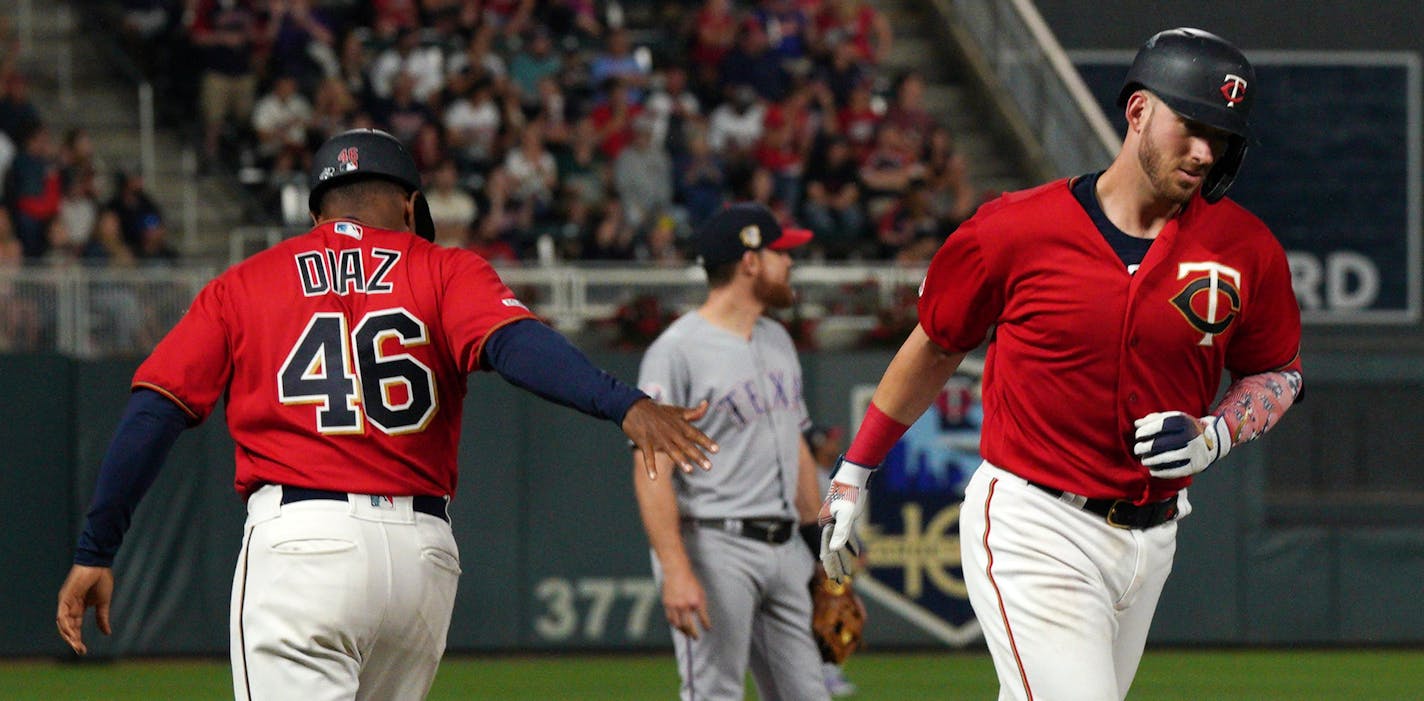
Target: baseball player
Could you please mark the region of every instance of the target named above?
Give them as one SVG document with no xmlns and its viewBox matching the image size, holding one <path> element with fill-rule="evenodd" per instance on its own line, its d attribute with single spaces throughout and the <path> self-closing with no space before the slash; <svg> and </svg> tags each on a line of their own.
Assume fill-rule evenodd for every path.
<svg viewBox="0 0 1424 701">
<path fill-rule="evenodd" d="M 990 336 L 983 379 L 982 463 L 968 485 L 960 519 L 963 572 L 969 595 L 996 667 L 1002 699 L 1123 699 L 1135 675 L 1158 598 L 1172 565 L 1177 525 L 1190 511 L 1186 487 L 1207 466 L 1276 425 L 1301 392 L 1300 319 L 1284 251 L 1263 223 L 1224 195 L 1243 162 L 1257 82 L 1245 55 L 1220 37 L 1195 29 L 1172 29 L 1155 35 L 1139 50 L 1119 96 L 1128 127 L 1121 150 L 1107 170 L 1009 194 L 986 205 L 948 239 L 931 263 L 919 301 L 919 322 L 886 371 L 822 506 L 823 562 L 833 577 L 848 565 L 847 537 L 865 506 L 867 478 L 911 422 L 922 413 L 967 353 Z M 1214 405 L 1224 370 L 1230 370 L 1231 385 Z"/>
<path fill-rule="evenodd" d="M 810 241 L 809 230 L 782 228 L 768 208 L 756 204 L 737 204 L 720 211 L 699 229 L 695 239 L 711 287 L 704 305 L 676 320 L 647 350 L 640 367 L 639 386 L 658 401 L 684 400 L 711 405 L 699 424 L 721 447 L 710 472 L 655 482 L 637 479 L 635 488 L 666 615 L 672 628 L 683 701 L 742 699 L 749 666 L 761 699 L 768 701 L 812 701 L 829 698 L 821 674 L 821 657 L 810 630 L 812 606 L 808 585 L 817 564 L 811 550 L 818 497 L 814 460 L 801 434 L 810 425 L 796 350 L 786 330 L 762 313 L 793 304 L 788 250 Z M 637 470 L 649 469 L 640 453 L 633 457 Z M 799 524 L 807 525 L 796 539 Z"/>
<path fill-rule="evenodd" d="M 648 461 L 658 451 L 664 465 L 711 467 L 707 455 L 716 445 L 689 424 L 707 410 L 662 406 L 599 370 L 561 336 L 534 318 L 483 259 L 466 251 L 437 247 L 415 163 L 394 136 L 365 128 L 332 137 L 313 156 L 310 207 L 316 225 L 310 232 L 252 257 L 212 280 L 136 372 L 129 404 L 102 463 L 98 484 L 70 572 L 59 593 L 57 622 L 61 636 L 80 654 L 86 653 L 80 630 L 86 608 L 95 607 L 100 631 L 110 632 L 111 566 L 131 515 L 181 430 L 202 421 L 225 396 L 227 424 L 236 445 L 236 490 L 247 502 L 248 519 L 234 579 L 231 615 L 231 658 L 236 699 L 424 699 L 446 643 L 460 566 L 446 505 L 456 489 L 456 450 L 468 374 L 486 368 L 547 399 L 618 423 Z"/>
</svg>

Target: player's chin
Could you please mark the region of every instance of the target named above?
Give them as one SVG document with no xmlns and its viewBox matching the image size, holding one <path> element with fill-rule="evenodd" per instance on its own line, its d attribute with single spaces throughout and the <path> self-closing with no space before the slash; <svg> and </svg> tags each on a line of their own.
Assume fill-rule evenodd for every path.
<svg viewBox="0 0 1424 701">
<path fill-rule="evenodd" d="M 1179 171 L 1178 174 L 1184 177 L 1173 178 L 1161 194 L 1166 199 L 1179 204 L 1185 204 L 1197 193 L 1201 183 L 1201 179 L 1187 176 Z"/>
</svg>

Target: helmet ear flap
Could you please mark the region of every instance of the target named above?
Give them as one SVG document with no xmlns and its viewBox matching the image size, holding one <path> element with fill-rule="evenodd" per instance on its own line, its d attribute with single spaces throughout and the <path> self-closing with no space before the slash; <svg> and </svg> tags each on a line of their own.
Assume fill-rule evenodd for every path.
<svg viewBox="0 0 1424 701">
<path fill-rule="evenodd" d="M 1232 137 L 1229 141 L 1226 151 L 1209 172 L 1204 180 L 1201 191 L 1204 199 L 1209 203 L 1215 203 L 1222 199 L 1233 183 L 1242 164 L 1247 150 L 1247 144 L 1246 139 L 1239 137 Z"/>
<path fill-rule="evenodd" d="M 427 200 L 421 192 L 417 191 L 414 194 L 413 210 L 414 218 L 414 233 L 421 238 L 433 242 L 435 237 L 435 228 L 432 215 Z"/>
</svg>

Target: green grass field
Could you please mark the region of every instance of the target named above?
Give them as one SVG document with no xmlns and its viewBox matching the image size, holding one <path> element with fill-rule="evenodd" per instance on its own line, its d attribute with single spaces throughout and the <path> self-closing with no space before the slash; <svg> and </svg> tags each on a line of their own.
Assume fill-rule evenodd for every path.
<svg viewBox="0 0 1424 701">
<path fill-rule="evenodd" d="M 1354 701 L 1424 699 L 1424 651 L 1378 650 L 1313 651 L 1248 650 L 1216 651 L 1158 650 L 1147 654 L 1130 697 L 1133 701 Z M 450 657 L 445 660 L 430 697 L 431 701 L 634 701 L 675 698 L 677 679 L 671 656 L 608 656 L 568 657 Z M 221 661 L 167 660 L 112 663 L 0 662 L 0 699 L 7 701 L 197 701 L 231 699 L 227 664 Z M 848 674 L 861 690 L 855 701 L 907 701 L 925 699 L 993 699 L 996 688 L 991 665 L 984 653 L 861 654 L 848 664 Z"/>
</svg>

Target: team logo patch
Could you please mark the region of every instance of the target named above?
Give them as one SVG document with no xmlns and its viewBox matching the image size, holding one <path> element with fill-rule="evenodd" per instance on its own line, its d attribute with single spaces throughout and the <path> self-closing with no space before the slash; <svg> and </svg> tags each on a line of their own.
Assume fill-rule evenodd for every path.
<svg viewBox="0 0 1424 701">
<path fill-rule="evenodd" d="M 1186 285 L 1169 301 L 1192 327 L 1203 335 L 1196 345 L 1213 346 L 1215 337 L 1227 331 L 1239 312 L 1241 305 L 1241 273 L 1233 268 L 1213 262 L 1179 263 L 1178 280 L 1187 280 Z"/>
<path fill-rule="evenodd" d="M 761 247 L 762 240 L 759 227 L 755 225 L 750 225 L 743 228 L 739 233 L 739 239 L 745 247 L 753 249 Z"/>
<path fill-rule="evenodd" d="M 338 234 L 349 236 L 358 240 L 362 238 L 363 231 L 359 225 L 347 222 L 338 222 L 333 226 L 333 231 Z"/>
<path fill-rule="evenodd" d="M 1245 100 L 1248 83 L 1244 78 L 1233 74 L 1227 74 L 1224 78 L 1224 82 L 1220 87 L 1220 91 L 1226 101 L 1228 108 L 1234 107 L 1237 104 Z"/>
</svg>

